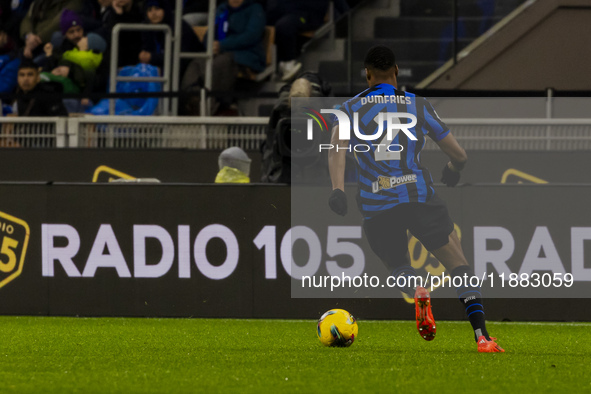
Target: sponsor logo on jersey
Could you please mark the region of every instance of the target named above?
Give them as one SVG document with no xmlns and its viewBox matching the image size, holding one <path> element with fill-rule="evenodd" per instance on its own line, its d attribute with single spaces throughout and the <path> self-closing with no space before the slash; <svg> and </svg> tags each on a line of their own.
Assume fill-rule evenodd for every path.
<svg viewBox="0 0 591 394">
<path fill-rule="evenodd" d="M 417 183 L 417 174 L 411 174 L 409 175 L 405 175 L 398 177 L 395 176 L 393 177 L 378 176 L 378 179 L 372 183 L 372 189 L 373 193 L 379 192 L 381 190 L 386 189 L 390 189 L 396 187 L 400 185 L 411 183 Z"/>
</svg>

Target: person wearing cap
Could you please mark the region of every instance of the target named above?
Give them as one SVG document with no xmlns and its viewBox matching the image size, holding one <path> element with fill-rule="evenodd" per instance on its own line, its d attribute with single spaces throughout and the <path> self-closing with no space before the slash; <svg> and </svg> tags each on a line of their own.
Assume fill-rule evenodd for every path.
<svg viewBox="0 0 591 394">
<path fill-rule="evenodd" d="M 100 35 L 92 33 L 86 35 L 81 16 L 77 12 L 67 9 L 62 12 L 60 23 L 60 31 L 55 31 L 49 44 L 54 48 L 58 48 L 57 53 L 63 53 L 77 48 L 81 50 L 89 50 L 98 53 L 104 53 L 107 48 L 107 43 Z M 87 42 L 83 43 L 86 38 Z"/>
<path fill-rule="evenodd" d="M 67 9 L 63 11 L 60 22 L 60 26 L 61 30 L 54 32 L 51 42 L 46 44 L 44 47 L 45 54 L 49 59 L 45 62 L 36 61 L 46 68 L 52 69 L 56 67 L 58 62 L 64 57 L 68 60 L 78 64 L 86 70 L 96 70 L 102 61 L 102 54 L 107 50 L 107 43 L 100 35 L 92 33 L 85 35 L 85 31 L 82 25 L 82 20 L 79 14 L 74 11 Z"/>
<path fill-rule="evenodd" d="M 81 9 L 83 0 L 38 0 L 33 2 L 27 14 L 21 23 L 20 28 L 20 34 L 25 42 L 25 46 L 23 49 L 23 56 L 30 59 L 43 53 L 43 44 L 49 42 L 52 34 L 60 28 L 60 22 L 62 13 L 66 9 L 77 11 Z"/>
<path fill-rule="evenodd" d="M 84 37 L 84 29 L 80 15 L 76 12 L 65 8 L 61 16 L 60 23 L 60 27 L 62 36 L 67 40 L 64 42 L 70 46 L 65 48 L 67 50 L 71 49 L 77 45 L 80 40 Z"/>
<path fill-rule="evenodd" d="M 60 22 L 60 31 L 54 33 L 51 43 L 46 44 L 44 48 L 47 60 L 45 61 L 43 69 L 55 76 L 69 78 L 79 88 L 83 95 L 87 95 L 92 92 L 95 84 L 96 72 L 102 61 L 103 55 L 107 48 L 107 43 L 100 35 L 92 33 L 85 35 L 81 17 L 77 12 L 65 9 L 62 14 Z M 81 112 L 84 110 L 73 103 L 72 99 L 68 99 L 67 103 L 70 112 Z M 82 107 L 90 106 L 90 100 L 84 98 L 79 102 Z"/>
<path fill-rule="evenodd" d="M 245 152 L 240 147 L 232 147 L 224 150 L 220 155 L 218 159 L 218 164 L 219 170 L 214 183 L 250 183 L 250 179 L 249 177 L 251 160 Z"/>
</svg>

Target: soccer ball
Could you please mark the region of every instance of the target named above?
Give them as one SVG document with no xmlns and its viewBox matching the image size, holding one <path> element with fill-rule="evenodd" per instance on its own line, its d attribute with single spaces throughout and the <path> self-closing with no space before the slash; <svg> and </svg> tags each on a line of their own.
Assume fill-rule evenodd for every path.
<svg viewBox="0 0 591 394">
<path fill-rule="evenodd" d="M 358 334 L 358 326 L 354 317 L 348 311 L 341 309 L 332 309 L 323 314 L 319 320 L 317 326 L 317 334 L 320 341 L 324 346 L 341 347 L 348 347 L 353 343 Z"/>
</svg>

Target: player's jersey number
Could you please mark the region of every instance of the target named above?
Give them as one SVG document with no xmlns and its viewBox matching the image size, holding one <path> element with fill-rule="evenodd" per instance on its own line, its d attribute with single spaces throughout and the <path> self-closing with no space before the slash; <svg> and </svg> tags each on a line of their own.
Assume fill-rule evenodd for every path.
<svg viewBox="0 0 591 394">
<path fill-rule="evenodd" d="M 401 156 L 401 150 L 397 150 L 393 149 L 390 152 L 388 149 L 398 134 L 400 130 L 395 128 L 392 133 L 384 132 L 384 135 L 379 142 L 374 152 L 374 158 L 376 162 L 380 161 L 393 160 L 400 160 Z M 373 119 L 375 123 L 379 125 L 380 119 L 383 119 L 383 113 L 378 113 L 374 119 Z M 395 117 L 391 117 L 391 122 L 397 124 L 401 124 L 400 119 Z M 386 125 L 384 125 L 382 129 L 387 130 Z M 382 122 L 387 123 L 386 120 Z"/>
</svg>

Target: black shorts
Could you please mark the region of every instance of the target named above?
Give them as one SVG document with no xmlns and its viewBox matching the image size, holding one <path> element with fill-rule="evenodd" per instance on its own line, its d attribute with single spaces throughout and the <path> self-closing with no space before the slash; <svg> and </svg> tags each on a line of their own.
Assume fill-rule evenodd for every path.
<svg viewBox="0 0 591 394">
<path fill-rule="evenodd" d="M 433 195 L 427 203 L 402 203 L 370 219 L 364 219 L 363 228 L 370 245 L 375 254 L 392 270 L 402 265 L 409 264 L 407 256 L 408 248 L 407 230 L 421 242 L 427 250 L 432 251 L 446 245 L 449 241 L 449 236 L 454 229 L 454 224 L 449 215 L 446 203 L 436 195 Z"/>
</svg>

